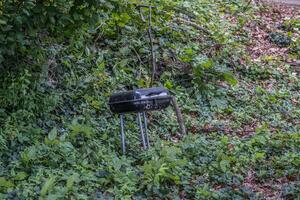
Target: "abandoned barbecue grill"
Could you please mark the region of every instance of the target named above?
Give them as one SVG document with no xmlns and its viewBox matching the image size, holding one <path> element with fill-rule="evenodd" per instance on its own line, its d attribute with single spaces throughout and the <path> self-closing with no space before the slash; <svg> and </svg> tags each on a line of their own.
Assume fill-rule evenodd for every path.
<svg viewBox="0 0 300 200">
<path fill-rule="evenodd" d="M 125 92 L 116 93 L 111 96 L 109 100 L 109 105 L 112 112 L 120 115 L 121 137 L 122 151 L 125 155 L 126 149 L 124 127 L 124 114 L 133 112 L 137 114 L 138 122 L 141 135 L 142 144 L 144 149 L 146 149 L 150 147 L 149 139 L 147 131 L 147 124 L 146 111 L 151 111 L 164 109 L 168 107 L 172 103 L 173 106 L 176 113 L 178 123 L 180 129 L 181 135 L 185 135 L 186 131 L 182 115 L 180 109 L 177 104 L 175 97 L 170 96 L 169 91 L 162 87 L 152 87 L 154 88 L 138 89 L 134 90 Z M 151 18 L 152 8 L 156 7 L 149 5 L 138 5 L 137 7 L 140 13 L 142 21 L 145 22 L 143 14 L 141 11 L 142 8 L 149 8 L 148 27 L 148 35 L 150 43 L 150 47 L 152 60 L 151 64 L 152 66 L 152 75 L 150 85 L 152 86 L 153 82 L 155 78 L 156 70 L 156 61 L 154 49 L 153 40 L 151 32 Z M 143 122 L 142 124 L 142 114 L 143 116 Z"/>
<path fill-rule="evenodd" d="M 122 151 L 124 155 L 126 151 L 125 136 L 124 127 L 124 114 L 129 113 L 137 113 L 138 121 L 141 137 L 143 148 L 146 149 L 150 147 L 149 139 L 147 131 L 147 124 L 146 111 L 151 111 L 164 109 L 169 106 L 171 101 L 171 97 L 168 90 L 162 87 L 154 87 L 156 88 L 138 89 L 130 91 L 116 93 L 111 96 L 109 100 L 109 105 L 112 112 L 115 113 L 120 114 L 121 138 Z M 143 122 L 142 124 L 142 114 L 143 116 Z"/>
</svg>

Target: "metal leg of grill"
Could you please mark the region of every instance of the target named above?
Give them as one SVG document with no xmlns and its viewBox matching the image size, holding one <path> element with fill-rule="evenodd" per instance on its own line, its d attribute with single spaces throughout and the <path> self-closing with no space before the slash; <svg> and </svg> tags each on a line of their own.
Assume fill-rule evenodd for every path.
<svg viewBox="0 0 300 200">
<path fill-rule="evenodd" d="M 147 121 L 146 112 L 143 112 L 144 124 L 145 135 L 146 145 L 148 149 L 150 148 L 150 144 L 148 135 L 147 126 Z"/>
<path fill-rule="evenodd" d="M 124 115 L 122 114 L 121 113 L 120 118 L 121 133 L 121 138 L 122 152 L 124 156 L 126 152 L 125 140 L 124 125 Z"/>
<path fill-rule="evenodd" d="M 143 147 L 145 150 L 147 148 L 145 138 L 143 127 L 141 117 L 141 113 L 138 113 L 138 122 L 140 130 L 141 136 Z"/>
</svg>

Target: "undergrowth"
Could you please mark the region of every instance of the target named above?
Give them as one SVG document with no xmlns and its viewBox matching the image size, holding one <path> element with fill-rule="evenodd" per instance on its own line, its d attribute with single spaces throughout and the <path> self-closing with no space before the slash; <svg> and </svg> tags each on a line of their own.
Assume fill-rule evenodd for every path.
<svg viewBox="0 0 300 200">
<path fill-rule="evenodd" d="M 148 113 L 151 147 L 150 151 L 141 151 L 138 130 L 134 115 L 126 115 L 125 123 L 128 151 L 126 156 L 121 156 L 119 134 L 119 119 L 110 112 L 107 104 L 109 96 L 115 91 L 150 86 L 151 75 L 149 41 L 147 37 L 148 24 L 142 20 L 137 6 L 140 2 L 132 0 L 112 1 L 7 1 L 0 3 L 1 46 L 0 67 L 0 199 L 262 199 L 279 194 L 280 199 L 299 199 L 300 189 L 299 171 L 300 165 L 300 107 L 300 81 L 294 68 L 275 59 L 260 63 L 251 62 L 245 51 L 249 30 L 243 25 L 252 20 L 257 20 L 253 14 L 257 8 L 249 7 L 248 2 L 240 0 L 232 1 L 175 1 L 161 0 L 154 3 L 152 24 L 155 52 L 158 64 L 154 85 L 167 87 L 177 99 L 184 116 L 189 135 L 180 138 L 174 111 L 170 108 L 160 112 Z M 143 8 L 141 12 L 147 18 L 149 8 Z M 297 39 L 290 46 L 295 49 Z"/>
</svg>

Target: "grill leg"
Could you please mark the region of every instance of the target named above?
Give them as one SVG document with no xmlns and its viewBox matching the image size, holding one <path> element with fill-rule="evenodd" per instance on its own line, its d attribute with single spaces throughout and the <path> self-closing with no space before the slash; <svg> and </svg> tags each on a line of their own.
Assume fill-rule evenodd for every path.
<svg viewBox="0 0 300 200">
<path fill-rule="evenodd" d="M 142 142 L 144 150 L 147 148 L 145 138 L 144 132 L 142 124 L 141 115 L 141 113 L 138 113 L 138 120 L 141 136 Z"/>
<path fill-rule="evenodd" d="M 144 123 L 145 135 L 146 145 L 148 149 L 150 148 L 150 144 L 148 135 L 147 126 L 147 119 L 146 114 L 147 113 L 143 112 Z"/>
<path fill-rule="evenodd" d="M 124 115 L 122 114 L 121 113 L 120 118 L 121 133 L 121 138 L 122 152 L 124 156 L 126 152 L 125 140 L 124 127 Z"/>
</svg>

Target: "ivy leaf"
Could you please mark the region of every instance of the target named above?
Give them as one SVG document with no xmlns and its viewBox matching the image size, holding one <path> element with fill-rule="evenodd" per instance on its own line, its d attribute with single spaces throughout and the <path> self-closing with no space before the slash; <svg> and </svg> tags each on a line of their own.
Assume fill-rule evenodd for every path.
<svg viewBox="0 0 300 200">
<path fill-rule="evenodd" d="M 48 139 L 52 141 L 53 140 L 57 137 L 57 128 L 55 127 L 49 132 L 48 137 Z"/>
<path fill-rule="evenodd" d="M 227 160 L 222 160 L 220 163 L 220 167 L 223 172 L 226 172 L 229 167 L 230 167 L 229 161 Z"/>
<path fill-rule="evenodd" d="M 173 88 L 173 86 L 172 82 L 168 81 L 163 85 L 168 89 L 169 89 L 169 90 Z"/>
<path fill-rule="evenodd" d="M 26 179 L 28 176 L 29 175 L 25 172 L 19 172 L 19 174 L 18 172 L 16 176 L 14 176 L 14 180 L 18 180 L 18 181 Z"/>
<path fill-rule="evenodd" d="M 7 22 L 1 19 L 0 18 L 0 23 L 1 25 L 5 25 Z"/>
<path fill-rule="evenodd" d="M 223 76 L 224 80 L 228 82 L 230 84 L 234 86 L 237 85 L 238 81 L 237 80 L 231 73 L 227 72 L 228 73 L 224 73 Z"/>
<path fill-rule="evenodd" d="M 74 183 L 74 182 L 78 181 L 79 177 L 79 174 L 75 173 L 67 179 L 66 188 L 67 186 L 68 191 L 72 190 Z"/>
<path fill-rule="evenodd" d="M 259 160 L 263 159 L 265 157 L 265 153 L 263 152 L 259 152 L 255 153 L 255 158 Z"/>
<path fill-rule="evenodd" d="M 4 177 L 0 177 L 0 189 L 1 187 L 6 188 L 12 188 L 14 185 L 14 183 L 10 181 L 5 179 Z"/>
<path fill-rule="evenodd" d="M 46 195 L 50 189 L 54 186 L 56 180 L 56 176 L 54 176 L 50 178 L 46 181 L 41 190 L 41 195 L 42 197 L 46 196 Z"/>
<path fill-rule="evenodd" d="M 202 64 L 201 64 L 203 68 L 209 69 L 210 68 L 213 66 L 213 61 L 210 59 L 205 60 Z"/>
</svg>

